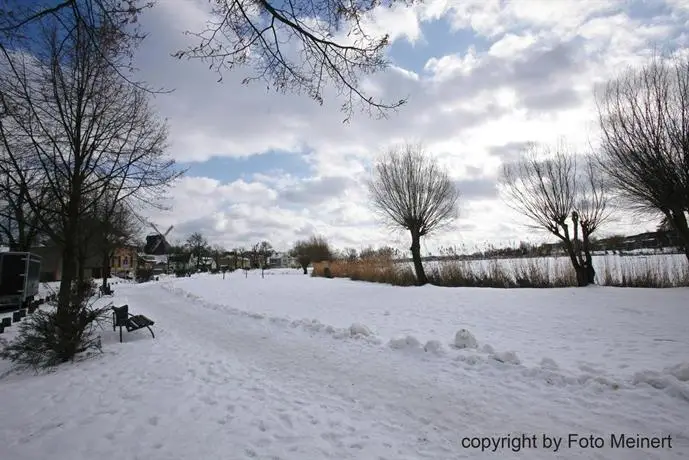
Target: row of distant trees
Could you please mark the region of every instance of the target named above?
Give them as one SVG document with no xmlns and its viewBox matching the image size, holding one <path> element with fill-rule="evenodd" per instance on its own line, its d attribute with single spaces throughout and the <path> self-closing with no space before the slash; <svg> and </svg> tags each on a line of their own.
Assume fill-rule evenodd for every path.
<svg viewBox="0 0 689 460">
<path fill-rule="evenodd" d="M 205 236 L 200 232 L 194 232 L 188 236 L 184 243 L 171 246 L 169 253 L 174 254 L 190 255 L 195 259 L 196 269 L 199 269 L 203 263 L 203 258 L 210 258 L 214 260 L 217 266 L 221 265 L 221 259 L 228 257 L 233 260 L 233 268 L 237 269 L 242 267 L 241 259 L 245 258 L 249 260 L 249 264 L 251 268 L 264 268 L 269 258 L 275 254 L 276 252 L 268 241 L 261 241 L 255 244 L 249 249 L 238 247 L 229 250 L 218 244 L 211 245 Z"/>
<path fill-rule="evenodd" d="M 265 240 L 254 244 L 251 248 L 236 247 L 230 250 L 224 248 L 220 245 L 211 245 L 201 232 L 194 232 L 186 240 L 184 244 L 172 246 L 169 252 L 173 254 L 187 254 L 194 257 L 197 270 L 202 264 L 202 259 L 208 257 L 213 259 L 219 267 L 221 258 L 229 257 L 234 263 L 233 268 L 237 269 L 243 266 L 241 258 L 249 259 L 249 268 L 267 268 L 269 258 L 277 253 L 272 244 Z M 287 253 L 296 259 L 306 274 L 307 267 L 312 263 L 331 259 L 336 253 L 323 236 L 313 236 L 305 240 L 297 241 Z"/>
</svg>

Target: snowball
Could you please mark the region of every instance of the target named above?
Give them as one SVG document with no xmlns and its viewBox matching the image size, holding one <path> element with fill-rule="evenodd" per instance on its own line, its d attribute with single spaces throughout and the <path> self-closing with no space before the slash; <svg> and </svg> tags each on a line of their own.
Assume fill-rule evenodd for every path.
<svg viewBox="0 0 689 460">
<path fill-rule="evenodd" d="M 489 344 L 485 344 L 482 348 L 482 351 L 485 353 L 489 354 L 493 354 L 495 351 L 493 347 Z"/>
<path fill-rule="evenodd" d="M 361 336 L 367 337 L 371 335 L 372 335 L 372 333 L 368 327 L 362 324 L 358 323 L 355 323 L 350 326 L 349 330 L 350 334 L 352 337 Z"/>
<path fill-rule="evenodd" d="M 475 337 L 466 329 L 461 329 L 456 333 L 455 337 L 455 341 L 454 343 L 455 347 L 462 349 L 467 348 L 478 348 L 478 344 Z"/>
<path fill-rule="evenodd" d="M 517 365 L 521 363 L 519 359 L 514 351 L 507 351 L 505 352 L 498 352 L 494 353 L 491 357 L 497 361 L 504 363 L 509 363 Z"/>
<path fill-rule="evenodd" d="M 390 340 L 389 346 L 394 349 L 403 349 L 420 348 L 420 342 L 414 337 L 412 336 L 408 336 L 404 338 L 394 339 Z"/>
<path fill-rule="evenodd" d="M 435 340 L 429 340 L 424 346 L 424 351 L 439 354 L 443 351 L 442 346 L 442 345 L 439 341 Z"/>
</svg>

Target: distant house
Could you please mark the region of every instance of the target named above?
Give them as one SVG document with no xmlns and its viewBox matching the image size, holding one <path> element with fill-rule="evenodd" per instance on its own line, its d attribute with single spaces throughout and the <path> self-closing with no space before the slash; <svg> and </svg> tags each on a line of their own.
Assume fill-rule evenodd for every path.
<svg viewBox="0 0 689 460">
<path fill-rule="evenodd" d="M 287 253 L 276 253 L 276 254 L 268 258 L 268 267 L 273 268 L 295 268 L 299 267 L 299 266 L 295 258 L 291 256 Z"/>
<path fill-rule="evenodd" d="M 138 262 L 139 268 L 141 268 L 149 270 L 153 270 L 153 274 L 160 274 L 168 272 L 168 255 L 157 255 L 138 253 Z"/>
<path fill-rule="evenodd" d="M 215 270 L 217 266 L 216 260 L 212 257 L 204 256 L 199 259 L 195 256 L 191 256 L 190 260 L 190 264 L 192 268 L 196 269 L 197 266 L 200 269 L 211 270 Z"/>
<path fill-rule="evenodd" d="M 126 278 L 134 276 L 138 266 L 138 260 L 137 249 L 135 246 L 127 245 L 115 249 L 112 257 L 110 263 L 111 274 L 117 276 Z"/>
<path fill-rule="evenodd" d="M 41 272 L 40 278 L 42 282 L 55 281 L 61 280 L 62 274 L 62 248 L 55 246 L 32 247 L 30 252 L 37 254 L 42 257 Z M 137 261 L 136 248 L 133 246 L 123 246 L 115 249 L 110 261 L 110 271 L 112 275 L 126 277 L 135 273 L 137 266 Z M 102 278 L 103 274 L 102 266 L 103 262 L 102 256 L 98 254 L 92 254 L 87 256 L 84 262 L 84 275 L 88 278 Z"/>
<path fill-rule="evenodd" d="M 168 259 L 169 269 L 172 271 L 188 270 L 192 268 L 191 261 L 191 254 L 187 253 L 180 253 L 176 254 L 169 254 Z"/>
</svg>

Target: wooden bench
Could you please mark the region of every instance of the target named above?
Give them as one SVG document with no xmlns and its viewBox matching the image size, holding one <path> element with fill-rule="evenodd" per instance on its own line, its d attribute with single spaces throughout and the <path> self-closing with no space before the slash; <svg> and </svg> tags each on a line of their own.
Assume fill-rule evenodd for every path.
<svg viewBox="0 0 689 460">
<path fill-rule="evenodd" d="M 120 340 L 121 343 L 123 340 L 122 328 L 124 327 L 129 332 L 144 328 L 148 328 L 148 329 L 154 339 L 155 335 L 150 326 L 156 323 L 143 315 L 133 315 L 128 312 L 128 306 L 126 304 L 120 307 L 110 307 L 113 311 L 113 331 L 115 331 L 119 326 Z"/>
</svg>

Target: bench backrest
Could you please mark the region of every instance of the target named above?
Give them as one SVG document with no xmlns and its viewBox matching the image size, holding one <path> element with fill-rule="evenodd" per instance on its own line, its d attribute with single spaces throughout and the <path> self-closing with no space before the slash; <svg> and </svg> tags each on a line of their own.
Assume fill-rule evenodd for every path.
<svg viewBox="0 0 689 460">
<path fill-rule="evenodd" d="M 118 307 L 113 306 L 112 309 L 114 313 L 115 317 L 115 323 L 116 325 L 123 324 L 127 321 L 128 315 L 128 306 L 126 303 L 124 306 Z"/>
</svg>

